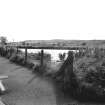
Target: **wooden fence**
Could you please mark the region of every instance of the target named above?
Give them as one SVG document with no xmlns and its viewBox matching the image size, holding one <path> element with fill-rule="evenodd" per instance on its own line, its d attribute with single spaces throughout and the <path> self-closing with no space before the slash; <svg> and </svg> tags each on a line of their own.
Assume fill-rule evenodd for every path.
<svg viewBox="0 0 105 105">
<path fill-rule="evenodd" d="M 44 52 L 45 49 L 54 50 L 83 50 L 87 48 L 83 47 L 79 47 L 81 46 L 73 47 L 41 47 L 37 46 L 39 47 L 35 46 L 28 46 L 30 45 L 26 46 L 25 45 L 23 46 L 24 45 L 19 46 L 15 45 L 7 45 L 5 46 L 6 50 L 15 48 L 18 54 L 19 49 L 25 49 L 25 59 L 24 57 L 26 63 L 27 61 L 27 57 L 28 49 L 41 49 L 41 56 L 40 61 L 40 65 L 43 66 Z"/>
</svg>

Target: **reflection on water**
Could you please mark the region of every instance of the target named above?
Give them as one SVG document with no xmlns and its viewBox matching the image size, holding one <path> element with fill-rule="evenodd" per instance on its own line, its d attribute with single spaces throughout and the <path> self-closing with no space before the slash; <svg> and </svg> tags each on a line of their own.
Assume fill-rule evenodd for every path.
<svg viewBox="0 0 105 105">
<path fill-rule="evenodd" d="M 59 60 L 59 53 L 63 54 L 64 52 L 66 55 L 65 60 L 67 58 L 67 54 L 69 50 L 46 50 L 45 48 L 44 52 L 50 54 L 51 54 L 51 60 L 55 61 Z M 28 49 L 28 53 L 37 53 L 41 51 L 41 49 Z M 24 49 L 21 50 L 24 51 Z"/>
</svg>

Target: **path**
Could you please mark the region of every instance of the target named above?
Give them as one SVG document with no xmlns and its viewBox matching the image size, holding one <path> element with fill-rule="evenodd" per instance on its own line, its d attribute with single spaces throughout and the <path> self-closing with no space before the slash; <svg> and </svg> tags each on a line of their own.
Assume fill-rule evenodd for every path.
<svg viewBox="0 0 105 105">
<path fill-rule="evenodd" d="M 32 71 L 26 70 L 28 69 L 15 65 L 16 64 L 11 64 L 8 60 L 4 58 L 0 58 L 0 74 L 8 75 L 10 77 L 6 80 L 4 80 L 4 84 L 5 86 L 8 90 L 8 92 L 4 95 L 2 97 L 3 101 L 8 104 L 11 105 L 56 105 L 56 99 L 55 92 L 53 86 L 50 82 L 45 79 L 41 77 L 37 76 L 36 77 L 31 83 L 28 83 L 28 82 L 34 75 L 30 72 Z"/>
<path fill-rule="evenodd" d="M 76 103 L 73 100 L 66 97 L 64 95 L 59 89 L 57 89 L 55 84 L 47 78 L 33 74 L 32 74 L 31 70 L 29 70 L 26 68 L 20 66 L 13 63 L 13 64 L 7 59 L 0 57 L 0 75 L 7 75 L 10 77 L 7 79 L 3 81 L 5 82 L 3 82 L 8 91 L 7 92 L 6 94 L 2 95 L 2 99 L 6 104 L 7 105 L 70 105 L 67 103 Z M 35 77 L 35 78 L 31 83 L 30 81 L 33 77 L 34 75 Z"/>
</svg>

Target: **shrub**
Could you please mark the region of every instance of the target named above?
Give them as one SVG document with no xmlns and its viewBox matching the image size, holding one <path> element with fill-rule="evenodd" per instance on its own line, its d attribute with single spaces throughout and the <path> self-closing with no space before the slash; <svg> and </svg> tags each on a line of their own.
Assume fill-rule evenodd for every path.
<svg viewBox="0 0 105 105">
<path fill-rule="evenodd" d="M 21 65 L 24 65 L 24 58 L 23 57 L 16 54 L 14 54 L 8 59 L 12 62 L 14 62 Z"/>
<path fill-rule="evenodd" d="M 40 66 L 38 65 L 34 65 L 33 67 L 33 71 L 32 72 L 34 73 L 39 72 Z"/>
<path fill-rule="evenodd" d="M 27 67 L 32 69 L 34 65 L 32 62 L 28 61 L 27 61 L 26 65 Z"/>
<path fill-rule="evenodd" d="M 21 56 L 17 56 L 16 63 L 22 65 L 24 61 L 24 58 Z"/>
<path fill-rule="evenodd" d="M 105 94 L 105 90 L 104 92 L 105 88 L 105 67 L 100 66 L 96 66 L 95 68 L 88 71 L 85 77 L 85 81 L 86 83 L 90 83 L 94 85 L 93 86 L 97 87 L 94 89 L 96 94 L 98 95 L 96 96 L 104 96 Z M 91 88 L 93 88 L 92 86 Z"/>
<path fill-rule="evenodd" d="M 105 68 L 105 61 L 103 61 L 102 63 L 102 67 L 103 65 Z"/>
<path fill-rule="evenodd" d="M 79 97 L 78 98 L 82 100 L 86 100 L 89 101 L 91 98 L 92 100 L 96 98 L 96 93 L 95 88 L 96 88 L 93 84 L 85 82 L 84 80 L 83 83 L 82 81 L 79 85 L 78 91 L 78 95 Z"/>
<path fill-rule="evenodd" d="M 8 59 L 12 62 L 16 62 L 17 60 L 17 55 L 15 54 L 13 55 Z"/>
<path fill-rule="evenodd" d="M 33 67 L 33 71 L 31 72 L 35 73 L 38 72 L 36 73 L 42 74 L 46 74 L 47 65 L 42 65 L 44 66 L 38 65 L 34 65 Z"/>
</svg>

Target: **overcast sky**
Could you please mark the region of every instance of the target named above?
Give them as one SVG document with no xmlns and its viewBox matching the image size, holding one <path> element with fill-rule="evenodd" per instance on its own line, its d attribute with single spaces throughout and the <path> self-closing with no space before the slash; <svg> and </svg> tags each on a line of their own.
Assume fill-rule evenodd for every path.
<svg viewBox="0 0 105 105">
<path fill-rule="evenodd" d="M 105 39 L 105 0 L 0 0 L 0 36 L 7 36 L 8 39 L 13 41 L 26 40 L 35 40 L 39 39 L 43 40 L 56 39 Z"/>
</svg>

